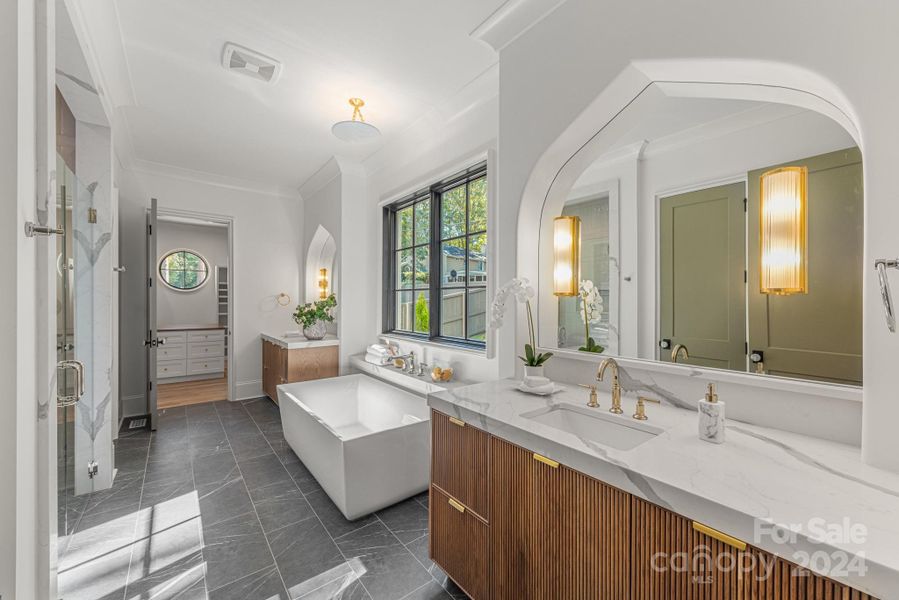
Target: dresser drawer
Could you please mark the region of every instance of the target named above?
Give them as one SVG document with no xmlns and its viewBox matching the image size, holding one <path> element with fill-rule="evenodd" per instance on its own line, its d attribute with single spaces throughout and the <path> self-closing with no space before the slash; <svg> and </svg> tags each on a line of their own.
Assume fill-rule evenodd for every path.
<svg viewBox="0 0 899 600">
<path fill-rule="evenodd" d="M 186 376 L 186 362 L 183 360 L 167 360 L 165 361 L 157 361 L 157 377 L 161 379 L 164 378 Z"/>
<path fill-rule="evenodd" d="M 205 331 L 193 331 L 187 332 L 187 336 L 188 342 L 192 343 L 201 342 L 199 343 L 218 341 L 224 340 L 224 330 L 207 330 Z"/>
<path fill-rule="evenodd" d="M 222 357 L 224 356 L 224 344 L 222 340 L 216 343 L 192 343 L 188 344 L 188 358 Z"/>
<path fill-rule="evenodd" d="M 187 340 L 186 332 L 182 331 L 166 331 L 162 332 L 158 332 L 158 337 L 160 340 L 164 340 L 164 345 L 185 344 Z"/>
<path fill-rule="evenodd" d="M 183 344 L 171 344 L 167 342 L 165 345 L 158 346 L 157 353 L 157 361 L 166 361 L 186 358 L 186 346 Z"/>
<path fill-rule="evenodd" d="M 198 359 L 192 359 L 188 361 L 187 374 L 189 375 L 222 372 L 224 371 L 224 357 L 219 357 L 218 358 Z"/>
</svg>

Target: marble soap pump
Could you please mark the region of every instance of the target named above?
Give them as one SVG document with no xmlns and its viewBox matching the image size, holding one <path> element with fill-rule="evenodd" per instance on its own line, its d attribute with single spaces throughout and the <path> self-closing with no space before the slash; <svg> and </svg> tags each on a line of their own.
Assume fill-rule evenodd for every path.
<svg viewBox="0 0 899 600">
<path fill-rule="evenodd" d="M 725 440 L 725 403 L 719 400 L 716 392 L 714 383 L 709 383 L 706 394 L 698 403 L 699 415 L 699 425 L 698 430 L 700 439 L 711 443 L 722 444 Z"/>
</svg>

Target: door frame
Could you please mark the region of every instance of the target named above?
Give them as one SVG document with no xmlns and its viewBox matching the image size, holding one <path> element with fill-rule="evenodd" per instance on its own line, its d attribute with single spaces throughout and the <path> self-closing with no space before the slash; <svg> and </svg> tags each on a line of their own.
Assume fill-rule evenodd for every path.
<svg viewBox="0 0 899 600">
<path fill-rule="evenodd" d="M 237 336 L 234 328 L 236 305 L 235 246 L 235 237 L 234 232 L 235 218 L 230 215 L 170 208 L 159 205 L 157 209 L 157 224 L 159 217 L 166 216 L 194 219 L 217 223 L 225 225 L 227 229 L 228 249 L 228 281 L 229 285 L 228 308 L 228 321 L 226 335 L 228 353 L 227 360 L 227 376 L 228 402 L 237 400 L 236 385 L 236 369 L 237 361 L 235 349 L 236 345 L 234 341 Z M 154 262 L 158 263 L 160 257 L 155 257 Z"/>
<path fill-rule="evenodd" d="M 660 239 L 661 221 L 661 201 L 669 197 L 742 182 L 744 186 L 744 199 L 748 194 L 748 176 L 745 172 L 730 176 L 706 180 L 672 188 L 668 188 L 654 193 L 653 218 L 651 235 L 653 239 L 654 281 L 654 287 L 653 304 L 651 308 L 654 322 L 653 339 L 655 361 L 661 361 L 661 349 L 658 344 L 661 334 L 661 317 L 659 309 L 661 305 L 661 243 Z M 748 332 L 748 300 L 747 295 L 744 291 L 744 327 Z M 744 217 L 744 252 L 748 252 L 748 219 Z M 744 281 L 744 290 L 748 289 L 748 284 Z M 744 265 L 745 270 L 749 265 Z"/>
</svg>

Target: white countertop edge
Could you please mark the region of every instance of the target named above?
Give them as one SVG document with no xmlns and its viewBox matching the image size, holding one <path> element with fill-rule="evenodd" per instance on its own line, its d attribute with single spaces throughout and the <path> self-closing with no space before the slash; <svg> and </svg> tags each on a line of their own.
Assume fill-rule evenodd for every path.
<svg viewBox="0 0 899 600">
<path fill-rule="evenodd" d="M 510 422 L 485 414 L 489 409 L 490 399 L 485 397 L 483 402 L 467 398 L 457 399 L 451 391 L 431 393 L 427 401 L 432 408 L 463 420 L 488 432 L 527 449 L 547 456 L 599 480 L 688 518 L 696 520 L 748 542 L 752 545 L 795 563 L 797 552 L 844 552 L 851 556 L 863 555 L 867 570 L 866 574 L 833 574 L 817 563 L 805 566 L 816 572 L 884 600 L 899 597 L 899 540 L 896 535 L 895 544 L 882 542 L 873 554 L 863 545 L 861 551 L 848 545 L 817 542 L 800 533 L 796 535 L 796 543 L 779 543 L 768 537 L 754 541 L 756 520 L 771 516 L 742 510 L 722 498 L 689 490 L 689 486 L 696 483 L 692 477 L 683 482 L 665 481 L 626 464 L 616 457 L 626 458 L 641 450 L 654 456 L 651 460 L 664 461 L 664 446 L 652 448 L 652 444 L 677 443 L 667 434 L 627 452 L 604 448 L 598 444 L 576 446 L 524 428 L 529 425 L 522 417 L 509 418 Z M 796 435 L 744 424 L 735 421 L 728 424 L 750 433 L 770 434 L 775 446 L 779 444 L 778 437 Z M 885 507 L 871 507 L 874 512 L 883 511 L 885 520 L 890 515 L 899 523 L 899 499 L 892 498 Z M 553 399 L 528 397 L 519 393 L 522 405 L 528 402 L 547 404 Z M 682 435 L 684 427 L 676 425 L 667 429 Z M 816 445 L 831 444 L 840 451 L 844 445 L 822 441 Z M 808 506 L 808 518 L 817 516 L 814 507 Z M 757 461 L 763 464 L 771 461 L 760 453 Z M 734 478 L 739 480 L 739 469 L 734 467 Z M 777 477 L 772 475 L 772 486 L 778 485 Z M 862 522 L 849 513 L 848 517 L 854 522 Z M 667 406 L 668 411 L 688 412 Z M 739 489 L 728 489 L 729 493 L 740 494 Z M 821 456 L 820 460 L 827 464 L 828 456 Z M 502 382 L 490 382 L 497 389 Z M 886 474 L 892 485 L 893 474 Z M 454 390 L 467 394 L 465 388 Z"/>
<path fill-rule="evenodd" d="M 360 372 L 371 375 L 410 391 L 426 396 L 430 394 L 455 388 L 469 386 L 472 382 L 456 381 L 436 383 L 432 381 L 429 374 L 421 376 L 410 375 L 394 367 L 377 365 L 365 361 L 362 354 L 349 357 L 350 366 Z"/>
<path fill-rule="evenodd" d="M 276 335 L 261 333 L 261 338 L 268 341 L 276 344 L 288 350 L 297 349 L 334 346 L 339 346 L 339 340 L 335 335 L 327 334 L 323 340 L 306 340 L 300 332 L 297 336 Z"/>
</svg>

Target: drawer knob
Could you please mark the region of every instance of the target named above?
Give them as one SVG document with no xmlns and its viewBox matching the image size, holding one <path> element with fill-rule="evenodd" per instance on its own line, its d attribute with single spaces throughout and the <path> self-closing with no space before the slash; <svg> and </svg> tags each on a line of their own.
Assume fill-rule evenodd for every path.
<svg viewBox="0 0 899 600">
<path fill-rule="evenodd" d="M 452 498 L 449 498 L 448 501 L 449 504 L 460 513 L 464 513 L 465 511 L 465 506 L 460 503 Z"/>
</svg>

